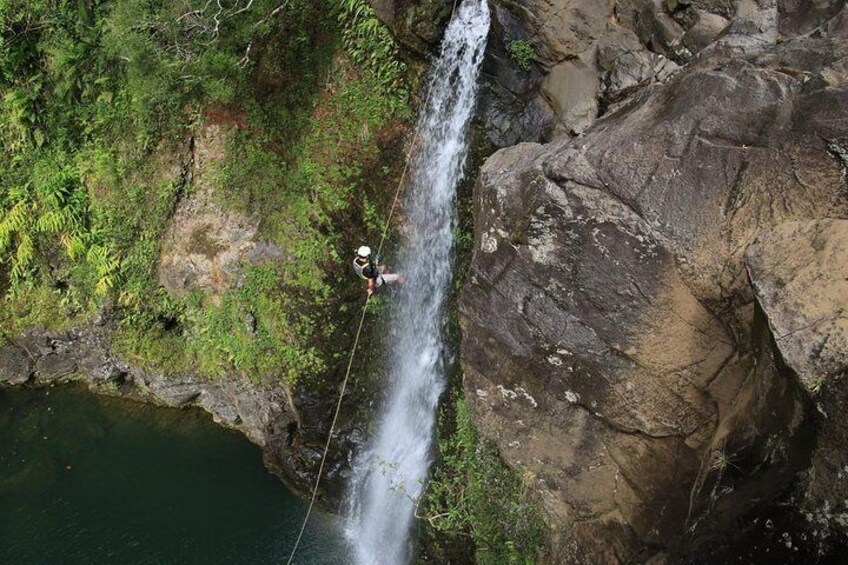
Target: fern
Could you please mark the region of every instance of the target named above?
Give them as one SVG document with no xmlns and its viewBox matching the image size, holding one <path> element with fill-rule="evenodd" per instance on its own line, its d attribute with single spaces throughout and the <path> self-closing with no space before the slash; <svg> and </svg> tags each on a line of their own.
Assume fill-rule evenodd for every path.
<svg viewBox="0 0 848 565">
<path fill-rule="evenodd" d="M 401 62 L 397 46 L 391 34 L 378 18 L 367 0 L 336 0 L 339 10 L 339 20 L 342 30 L 342 38 L 345 49 L 356 64 L 373 73 L 385 87 L 401 95 L 405 95 L 405 78 L 407 70 L 406 65 Z"/>
<path fill-rule="evenodd" d="M 53 209 L 47 211 L 38 218 L 35 224 L 35 227 L 38 232 L 46 234 L 55 234 L 60 232 L 68 225 L 68 213 L 60 209 Z"/>
<path fill-rule="evenodd" d="M 106 296 L 114 288 L 116 280 L 116 274 L 120 266 L 120 262 L 109 249 L 103 246 L 94 244 L 90 247 L 86 255 L 86 262 L 93 268 L 96 275 L 95 292 L 98 296 Z"/>
<path fill-rule="evenodd" d="M 59 243 L 71 263 L 84 259 L 94 275 L 93 288 L 97 296 L 105 296 L 115 287 L 121 261 L 102 243 L 106 236 L 90 228 L 90 215 L 87 192 L 78 175 L 72 168 L 48 156 L 34 165 L 32 169 L 33 181 L 27 185 L 14 187 L 7 192 L 6 203 L 7 210 L 0 221 L 0 261 L 9 263 L 12 283 L 19 284 L 35 276 L 39 269 L 39 248 Z"/>
</svg>

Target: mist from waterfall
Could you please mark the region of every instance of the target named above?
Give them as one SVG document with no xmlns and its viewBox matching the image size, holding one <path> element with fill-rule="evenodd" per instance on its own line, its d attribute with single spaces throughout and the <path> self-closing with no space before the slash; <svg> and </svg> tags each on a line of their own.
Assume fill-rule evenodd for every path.
<svg viewBox="0 0 848 565">
<path fill-rule="evenodd" d="M 420 116 L 404 201 L 404 230 L 406 237 L 397 270 L 407 279 L 393 298 L 393 314 L 388 324 L 391 348 L 391 382 L 370 445 L 356 457 L 349 498 L 347 534 L 361 565 L 396 565 L 409 562 L 412 557 L 411 533 L 416 502 L 423 490 L 432 457 L 436 410 L 445 383 L 444 304 L 452 282 L 453 232 L 456 226 L 456 188 L 463 175 L 468 149 L 468 129 L 474 111 L 479 71 L 483 59 L 490 22 L 487 0 L 464 0 L 455 10 L 442 42 L 441 52 L 432 69 L 426 101 Z"/>
</svg>

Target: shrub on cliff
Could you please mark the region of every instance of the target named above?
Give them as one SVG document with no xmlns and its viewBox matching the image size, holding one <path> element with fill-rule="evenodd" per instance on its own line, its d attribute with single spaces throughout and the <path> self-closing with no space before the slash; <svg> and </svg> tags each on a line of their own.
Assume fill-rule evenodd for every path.
<svg viewBox="0 0 848 565">
<path fill-rule="evenodd" d="M 469 535 L 476 545 L 476 561 L 481 564 L 533 564 L 542 542 L 542 527 L 534 505 L 520 477 L 502 463 L 495 447 L 479 438 L 464 398 L 459 398 L 456 403 L 455 433 L 439 443 L 441 460 L 428 487 L 428 522 L 437 530 L 448 534 Z"/>
</svg>

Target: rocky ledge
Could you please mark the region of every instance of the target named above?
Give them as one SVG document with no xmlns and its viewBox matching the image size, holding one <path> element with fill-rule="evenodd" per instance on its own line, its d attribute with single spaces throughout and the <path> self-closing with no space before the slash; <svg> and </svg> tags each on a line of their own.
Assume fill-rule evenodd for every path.
<svg viewBox="0 0 848 565">
<path fill-rule="evenodd" d="M 538 493 L 551 534 L 546 563 L 669 562 L 746 529 L 744 517 L 789 492 L 796 493 L 793 509 L 834 535 L 845 535 L 846 441 L 846 265 L 845 219 L 848 215 L 848 10 L 843 2 L 729 2 L 734 20 L 708 42 L 674 43 L 652 27 L 650 48 L 681 66 L 672 74 L 643 82 L 593 123 L 561 133 L 547 145 L 526 142 L 495 153 L 480 171 L 475 198 L 475 254 L 461 301 L 462 351 L 466 395 L 482 434 L 495 442 L 508 464 L 522 472 Z M 633 2 L 591 2 L 616 13 L 618 23 L 667 21 L 664 12 L 717 6 L 716 2 Z M 524 15 L 527 37 L 537 37 L 554 29 Z M 651 18 L 621 18 L 636 5 Z M 575 12 L 576 2 L 537 2 L 541 7 L 566 4 Z M 604 52 L 593 48 L 588 61 L 595 66 Z M 517 3 L 495 1 L 515 15 Z M 539 54 L 559 66 L 555 51 Z"/>
<path fill-rule="evenodd" d="M 32 330 L 0 346 L 0 386 L 47 386 L 60 383 L 83 382 L 95 393 L 117 395 L 140 401 L 176 408 L 199 407 L 209 412 L 216 423 L 239 431 L 262 449 L 266 465 L 294 490 L 302 493 L 311 492 L 335 404 L 331 397 L 302 387 L 294 391 L 282 384 L 261 385 L 244 378 L 212 380 L 189 374 L 169 374 L 143 369 L 126 361 L 111 351 L 109 325 L 104 323 L 60 333 L 38 330 Z M 340 504 L 349 465 L 348 459 L 359 437 L 344 420 L 336 433 L 322 482 L 320 502 L 330 507 Z"/>
</svg>

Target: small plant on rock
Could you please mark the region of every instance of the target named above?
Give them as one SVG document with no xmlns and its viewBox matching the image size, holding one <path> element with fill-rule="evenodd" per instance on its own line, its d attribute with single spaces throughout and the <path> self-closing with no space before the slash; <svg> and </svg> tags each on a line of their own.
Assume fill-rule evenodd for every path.
<svg viewBox="0 0 848 565">
<path fill-rule="evenodd" d="M 507 50 L 510 56 L 521 69 L 528 72 L 532 70 L 533 64 L 536 60 L 536 53 L 534 48 L 531 43 L 525 40 L 516 40 L 510 42 L 508 45 Z"/>
</svg>

